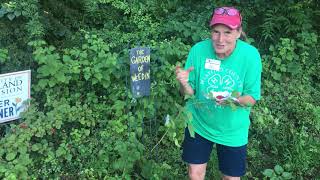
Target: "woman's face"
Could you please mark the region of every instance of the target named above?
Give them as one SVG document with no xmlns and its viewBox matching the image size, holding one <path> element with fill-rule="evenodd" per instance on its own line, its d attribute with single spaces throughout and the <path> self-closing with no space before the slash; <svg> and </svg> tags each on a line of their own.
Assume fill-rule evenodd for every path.
<svg viewBox="0 0 320 180">
<path fill-rule="evenodd" d="M 241 32 L 241 28 L 240 30 L 234 29 L 236 30 L 231 29 L 228 27 L 224 25 L 220 24 L 216 25 L 215 24 L 212 28 L 211 36 L 213 43 L 213 47 L 216 53 L 219 58 L 225 58 L 229 56 L 232 52 L 234 49 L 236 44 L 236 40 L 240 37 Z"/>
</svg>

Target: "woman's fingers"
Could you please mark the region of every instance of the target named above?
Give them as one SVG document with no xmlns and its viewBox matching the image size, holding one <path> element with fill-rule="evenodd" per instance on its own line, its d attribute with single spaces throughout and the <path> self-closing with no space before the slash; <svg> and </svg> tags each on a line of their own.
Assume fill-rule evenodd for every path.
<svg viewBox="0 0 320 180">
<path fill-rule="evenodd" d="M 189 73 L 194 70 L 194 67 L 190 67 L 185 71 Z"/>
<path fill-rule="evenodd" d="M 189 73 L 193 70 L 194 70 L 194 67 L 190 67 L 186 70 L 182 70 L 180 66 L 178 66 L 180 65 L 176 66 L 176 75 L 177 81 L 178 79 L 180 83 L 184 85 L 188 82 Z"/>
<path fill-rule="evenodd" d="M 182 70 L 180 66 L 178 64 L 176 67 L 176 74 L 181 73 L 186 73 L 187 75 L 192 71 L 194 70 L 194 67 L 190 67 L 186 70 Z"/>
</svg>

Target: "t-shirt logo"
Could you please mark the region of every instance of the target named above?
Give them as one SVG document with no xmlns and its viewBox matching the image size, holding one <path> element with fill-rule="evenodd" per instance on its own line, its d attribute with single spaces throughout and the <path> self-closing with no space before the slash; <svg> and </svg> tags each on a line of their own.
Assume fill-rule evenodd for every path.
<svg viewBox="0 0 320 180">
<path fill-rule="evenodd" d="M 232 91 L 234 87 L 235 82 L 234 81 L 230 75 L 225 75 L 221 76 L 220 74 L 216 74 L 212 76 L 208 79 L 208 84 L 207 93 L 211 92 L 212 91 L 219 90 L 223 90 Z"/>
<path fill-rule="evenodd" d="M 206 86 L 207 87 L 205 91 L 207 91 L 204 93 L 208 94 L 212 92 L 226 91 L 231 92 L 235 90 L 239 90 L 242 89 L 243 84 L 240 79 L 238 74 L 236 73 L 232 70 L 227 68 L 222 68 L 221 66 L 220 71 L 209 71 L 205 74 L 203 79 L 201 80 L 201 84 Z"/>
</svg>

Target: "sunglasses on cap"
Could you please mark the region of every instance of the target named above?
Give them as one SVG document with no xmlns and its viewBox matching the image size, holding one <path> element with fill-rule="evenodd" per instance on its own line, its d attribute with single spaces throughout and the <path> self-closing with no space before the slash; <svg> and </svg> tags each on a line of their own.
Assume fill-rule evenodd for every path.
<svg viewBox="0 0 320 180">
<path fill-rule="evenodd" d="M 240 13 L 237 9 L 233 8 L 218 7 L 220 8 L 216 8 L 214 11 L 214 14 L 219 15 L 221 15 L 226 14 L 230 16 L 234 16 L 238 15 L 239 17 Z"/>
</svg>

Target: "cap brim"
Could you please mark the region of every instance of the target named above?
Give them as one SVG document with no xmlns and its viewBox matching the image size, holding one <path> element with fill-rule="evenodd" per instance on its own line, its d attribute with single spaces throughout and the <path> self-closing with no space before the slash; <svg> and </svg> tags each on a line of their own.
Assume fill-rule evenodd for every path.
<svg viewBox="0 0 320 180">
<path fill-rule="evenodd" d="M 220 17 L 216 17 L 213 21 L 210 22 L 210 26 L 215 26 L 213 25 L 221 24 L 225 25 L 230 28 L 232 29 L 236 29 L 240 26 L 239 23 L 235 23 L 234 20 L 229 20 L 229 19 L 225 17 L 221 18 Z"/>
</svg>

